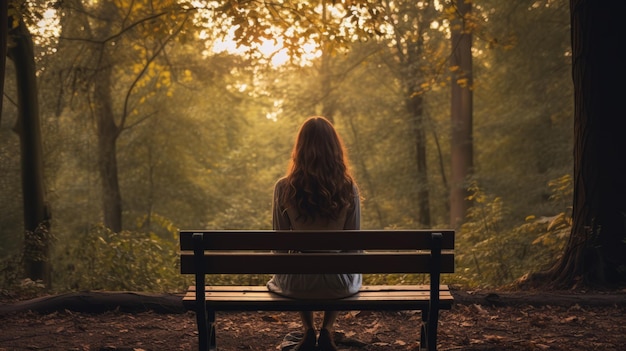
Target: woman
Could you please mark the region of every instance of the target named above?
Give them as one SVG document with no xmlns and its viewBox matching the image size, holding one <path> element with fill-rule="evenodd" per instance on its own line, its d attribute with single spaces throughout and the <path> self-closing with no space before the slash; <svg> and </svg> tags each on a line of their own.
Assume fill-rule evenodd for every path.
<svg viewBox="0 0 626 351">
<path fill-rule="evenodd" d="M 360 229 L 360 203 L 357 185 L 348 171 L 345 151 L 341 139 L 330 122 L 325 117 L 310 117 L 301 125 L 291 156 L 291 164 L 287 175 L 276 183 L 274 191 L 273 212 L 273 227 L 277 230 L 341 230 Z M 269 290 L 282 295 L 295 298 L 341 298 L 355 294 L 361 286 L 362 278 L 361 274 L 277 274 L 267 283 Z M 322 325 L 317 343 L 320 349 L 324 351 L 338 350 L 332 338 L 332 327 L 338 315 L 338 311 L 325 311 Z M 305 335 L 295 350 L 314 350 L 316 345 L 316 335 L 312 311 L 300 311 Z"/>
</svg>

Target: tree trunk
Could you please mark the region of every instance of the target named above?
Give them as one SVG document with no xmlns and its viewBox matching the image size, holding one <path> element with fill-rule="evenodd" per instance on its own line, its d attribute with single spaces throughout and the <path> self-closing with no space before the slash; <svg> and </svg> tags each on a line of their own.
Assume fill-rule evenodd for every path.
<svg viewBox="0 0 626 351">
<path fill-rule="evenodd" d="M 322 103 L 321 114 L 334 124 L 335 120 L 335 115 L 337 107 L 336 100 L 337 100 L 333 91 L 332 80 L 332 73 L 330 64 L 332 59 L 331 54 L 332 47 L 330 43 L 323 41 L 322 45 L 321 66 L 320 70 Z"/>
<path fill-rule="evenodd" d="M 450 196 L 450 225 L 457 229 L 464 220 L 470 204 L 468 198 L 468 186 L 467 182 L 472 173 L 473 165 L 473 151 L 472 118 L 473 102 L 472 87 L 473 81 L 472 72 L 471 33 L 466 23 L 471 11 L 471 1 L 465 0 L 457 0 L 457 7 L 458 15 L 457 20 L 452 22 L 451 40 L 452 44 L 451 69 L 452 74 L 451 85 L 451 173 Z"/>
<path fill-rule="evenodd" d="M 50 243 L 50 215 L 48 206 L 45 200 L 43 169 L 43 151 L 38 104 L 36 74 L 32 37 L 24 23 L 19 21 L 18 26 L 10 32 L 14 43 L 7 53 L 15 64 L 16 74 L 18 105 L 18 119 L 14 129 L 20 138 L 23 202 L 25 238 L 24 253 L 24 264 L 26 275 L 33 280 L 41 280 L 49 287 L 51 282 L 49 257 Z"/>
<path fill-rule="evenodd" d="M 613 2 L 609 5 L 601 1 L 589 0 L 570 0 L 571 19 L 573 78 L 575 92 L 574 149 L 574 178 L 573 221 L 571 234 L 562 257 L 547 273 L 535 275 L 531 280 L 540 279 L 544 283 L 560 288 L 579 286 L 617 286 L 626 283 L 626 167 L 626 139 L 624 135 L 626 123 L 623 117 L 623 104 L 625 73 L 621 68 L 626 57 L 618 44 L 623 36 L 624 30 L 621 24 L 622 15 L 626 9 L 626 2 Z"/>
<path fill-rule="evenodd" d="M 352 116 L 348 116 L 347 118 L 350 128 L 354 145 L 354 151 L 357 153 L 352 155 L 352 159 L 355 160 L 359 168 L 359 173 L 367 185 L 369 192 L 369 196 L 367 196 L 368 202 L 369 205 L 373 206 L 374 212 L 378 222 L 378 227 L 383 228 L 386 226 L 381 208 L 378 200 L 376 186 L 373 182 L 365 162 L 365 156 L 360 147 L 362 140 L 358 135 L 358 130 L 354 122 L 354 118 Z"/>
<path fill-rule="evenodd" d="M 120 232 L 122 228 L 122 199 L 119 185 L 116 146 L 122 127 L 116 123 L 113 108 L 112 88 L 113 62 L 110 43 L 104 41 L 98 50 L 93 51 L 97 58 L 93 61 L 98 63 L 95 68 L 96 72 L 92 79 L 92 102 L 97 131 L 98 148 L 97 153 L 98 170 L 100 176 L 102 195 L 103 216 L 104 226 L 115 232 Z M 101 19 L 114 19 L 117 8 L 113 2 L 103 2 L 99 7 L 98 13 Z M 91 29 L 94 38 L 108 38 L 111 34 L 111 26 L 101 25 Z"/>
<path fill-rule="evenodd" d="M 406 96 L 405 103 L 408 115 L 412 123 L 413 132 L 415 140 L 416 162 L 417 178 L 416 176 L 417 188 L 417 202 L 418 216 L 417 220 L 419 227 L 431 227 L 430 198 L 430 188 L 427 169 L 427 151 L 426 136 L 424 118 L 424 93 L 420 85 L 420 79 L 424 76 L 419 67 L 416 63 L 420 61 L 423 50 L 423 39 L 413 41 L 408 41 L 406 48 L 407 50 L 406 59 L 403 63 L 407 74 L 403 77 Z M 419 35 L 420 39 L 422 35 L 420 31 Z"/>
<path fill-rule="evenodd" d="M 421 227 L 427 228 L 431 226 L 430 203 L 429 198 L 430 194 L 427 170 L 426 149 L 426 143 L 423 109 L 424 100 L 423 95 L 417 92 L 417 88 L 414 87 L 409 90 L 409 96 L 407 100 L 407 108 L 413 122 L 413 128 L 415 139 L 417 174 L 417 187 L 418 215 L 418 222 Z M 417 77 L 417 72 L 410 76 L 414 78 Z"/>
<path fill-rule="evenodd" d="M 393 26 L 395 40 L 394 61 L 397 60 L 399 69 L 393 69 L 398 73 L 397 78 L 400 82 L 405 95 L 404 103 L 408 118 L 409 127 L 413 131 L 416 163 L 416 193 L 417 215 L 416 221 L 420 227 L 431 227 L 430 190 L 427 168 L 427 156 L 426 127 L 424 121 L 424 89 L 422 85 L 430 81 L 426 72 L 430 71 L 424 63 L 424 56 L 425 34 L 437 13 L 434 3 L 430 1 L 420 5 L 411 1 L 402 1 L 398 3 L 388 1 L 383 5 L 391 12 L 398 10 L 398 15 L 390 19 L 389 23 Z"/>
<path fill-rule="evenodd" d="M 332 69 L 331 64 L 333 47 L 332 43 L 326 37 L 322 37 L 321 42 L 321 56 L 320 77 L 321 89 L 320 93 L 322 106 L 321 111 L 322 116 L 326 117 L 331 123 L 335 123 L 336 103 L 336 98 L 333 92 L 332 77 Z M 322 22 L 325 28 L 328 24 L 328 13 L 326 1 L 322 1 Z"/>
<path fill-rule="evenodd" d="M 112 107 L 111 82 L 112 68 L 108 60 L 104 60 L 104 65 L 101 66 L 94 82 L 94 97 L 95 113 L 97 124 L 98 148 L 98 167 L 101 179 L 102 199 L 104 221 L 104 225 L 114 232 L 120 232 L 122 229 L 122 206 L 121 193 L 118 178 L 118 170 L 116 152 L 116 144 L 119 133 L 119 129 L 115 122 Z M 108 53 L 104 52 L 102 56 L 106 57 Z"/>
<path fill-rule="evenodd" d="M 4 90 L 4 86 L 6 61 L 7 49 L 8 27 L 8 1 L 1 1 L 0 4 L 0 98 L 0 119 L 0 123 L 2 119 L 2 113 Z"/>
</svg>

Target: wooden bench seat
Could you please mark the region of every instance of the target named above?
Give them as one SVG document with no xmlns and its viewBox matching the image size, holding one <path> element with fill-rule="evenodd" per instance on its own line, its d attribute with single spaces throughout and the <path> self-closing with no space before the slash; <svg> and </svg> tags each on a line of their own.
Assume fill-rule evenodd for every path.
<svg viewBox="0 0 626 351">
<path fill-rule="evenodd" d="M 264 286 L 206 286 L 205 298 L 208 304 L 219 304 L 219 311 L 289 311 L 312 310 L 422 310 L 428 307 L 430 300 L 430 285 L 368 285 L 361 288 L 358 294 L 347 298 L 328 300 L 315 300 L 293 299 L 280 296 L 271 292 Z M 453 298 L 447 286 L 441 284 L 439 293 L 440 309 L 450 309 L 453 303 Z M 184 297 L 183 303 L 187 306 L 193 306 L 196 299 L 195 286 L 191 286 Z"/>
<path fill-rule="evenodd" d="M 220 311 L 275 311 L 328 310 L 418 310 L 422 312 L 422 323 L 420 327 L 420 348 L 436 351 L 439 309 L 451 309 L 454 300 L 447 285 L 440 285 L 440 274 L 454 272 L 454 230 L 406 230 L 296 231 L 228 231 L 191 230 L 180 232 L 181 258 L 181 274 L 195 274 L 195 285 L 189 288 L 183 300 L 184 307 L 196 312 L 199 335 L 199 350 L 217 350 L 215 330 L 215 312 Z M 264 286 L 224 286 L 206 285 L 205 280 L 207 274 L 269 274 L 274 273 L 294 274 L 343 273 L 383 274 L 400 273 L 406 274 L 423 273 L 430 275 L 430 285 L 364 285 L 356 295 L 340 299 L 294 299 L 280 296 L 271 292 Z"/>
</svg>

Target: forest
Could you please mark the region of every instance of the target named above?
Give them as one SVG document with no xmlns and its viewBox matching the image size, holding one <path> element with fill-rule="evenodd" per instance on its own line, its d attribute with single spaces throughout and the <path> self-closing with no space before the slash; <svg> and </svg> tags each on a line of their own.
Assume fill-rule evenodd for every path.
<svg viewBox="0 0 626 351">
<path fill-rule="evenodd" d="M 0 291 L 13 294 L 91 290 L 177 291 L 186 285 L 177 268 L 178 229 L 271 229 L 272 186 L 286 171 L 296 131 L 306 116 L 323 115 L 332 121 L 347 146 L 353 172 L 363 196 L 362 229 L 412 228 L 456 228 L 457 271 L 443 280 L 469 288 L 506 286 L 531 273 L 546 269 L 562 254 L 572 230 L 572 208 L 574 188 L 574 95 L 569 0 L 476 1 L 464 10 L 462 1 L 349 1 L 269 2 L 149 0 L 84 1 L 10 0 L 8 8 L 9 28 L 0 133 Z M 25 128 L 34 131 L 35 159 L 31 169 L 25 166 Z M 421 281 L 419 276 L 369 277 L 395 283 Z M 248 282 L 263 284 L 266 277 L 241 277 Z M 40 214 L 28 223 L 33 211 Z"/>
</svg>

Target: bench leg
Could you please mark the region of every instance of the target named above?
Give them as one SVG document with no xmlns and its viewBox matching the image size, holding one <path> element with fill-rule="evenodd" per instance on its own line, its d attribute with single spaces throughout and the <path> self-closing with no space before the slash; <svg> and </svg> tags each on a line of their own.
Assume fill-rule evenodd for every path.
<svg viewBox="0 0 626 351">
<path fill-rule="evenodd" d="M 216 340 L 215 319 L 215 311 L 211 310 L 212 311 L 208 311 L 209 333 L 209 350 L 212 351 L 216 351 L 217 349 Z"/>
<path fill-rule="evenodd" d="M 428 312 L 427 310 L 422 310 L 421 313 L 422 320 L 420 328 L 420 350 L 425 350 L 428 346 L 428 332 L 427 328 Z"/>
<path fill-rule="evenodd" d="M 428 338 L 427 342 L 429 351 L 436 351 L 437 347 L 438 320 L 439 316 L 439 311 L 438 306 L 434 306 L 436 307 L 431 307 L 431 311 L 429 312 L 427 326 L 427 338 Z"/>
<path fill-rule="evenodd" d="M 215 311 L 207 311 L 203 314 L 198 312 L 196 314 L 197 323 L 198 327 L 198 347 L 199 351 L 213 351 L 217 350 L 216 342 L 215 321 Z"/>
<path fill-rule="evenodd" d="M 438 309 L 434 308 L 433 311 L 423 310 L 422 313 L 422 318 L 420 338 L 420 350 L 437 351 L 437 340 L 438 318 Z"/>
<path fill-rule="evenodd" d="M 196 323 L 198 326 L 198 351 L 207 351 L 209 348 L 209 336 L 206 317 L 206 314 L 196 310 Z"/>
<path fill-rule="evenodd" d="M 198 351 L 205 351 L 209 350 L 208 339 L 209 341 L 209 334 L 207 322 L 207 318 L 206 311 L 204 307 L 199 307 L 196 311 L 196 319 L 198 330 Z"/>
</svg>

